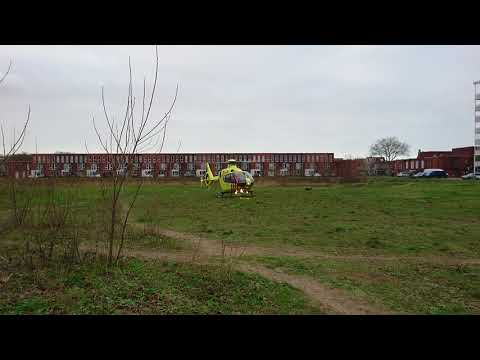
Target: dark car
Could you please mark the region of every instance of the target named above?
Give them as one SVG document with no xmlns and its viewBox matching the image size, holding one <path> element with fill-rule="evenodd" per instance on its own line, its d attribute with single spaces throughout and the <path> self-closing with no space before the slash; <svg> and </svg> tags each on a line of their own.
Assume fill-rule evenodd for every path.
<svg viewBox="0 0 480 360">
<path fill-rule="evenodd" d="M 449 174 L 442 169 L 427 169 L 423 171 L 423 173 L 422 177 L 431 178 L 447 178 Z"/>
</svg>

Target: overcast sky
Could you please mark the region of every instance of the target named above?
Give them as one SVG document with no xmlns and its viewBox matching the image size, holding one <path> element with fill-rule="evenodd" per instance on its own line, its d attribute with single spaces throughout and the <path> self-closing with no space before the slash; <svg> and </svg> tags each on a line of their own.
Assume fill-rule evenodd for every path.
<svg viewBox="0 0 480 360">
<path fill-rule="evenodd" d="M 152 115 L 161 116 L 168 107 L 179 83 L 178 100 L 168 128 L 165 152 L 176 152 L 181 140 L 181 152 L 334 152 L 336 157 L 368 155 L 369 144 L 381 137 L 396 136 L 410 145 L 414 156 L 417 150 L 448 150 L 453 147 L 470 146 L 473 142 L 473 80 L 480 79 L 480 46 L 159 46 L 159 84 Z M 84 152 L 86 140 L 90 152 L 101 150 L 92 125 L 92 116 L 102 122 L 101 85 L 105 86 L 106 101 L 110 115 L 120 118 L 124 111 L 128 84 L 128 55 L 132 58 L 135 97 L 141 99 L 143 76 L 147 76 L 147 87 L 153 84 L 154 46 L 0 46 L 0 73 L 4 74 L 10 59 L 14 62 L 10 73 L 0 88 L 0 122 L 11 131 L 15 123 L 18 130 L 26 117 L 27 105 L 31 106 L 31 123 L 23 150 L 34 152 L 36 137 L 39 152 L 69 151 Z"/>
</svg>

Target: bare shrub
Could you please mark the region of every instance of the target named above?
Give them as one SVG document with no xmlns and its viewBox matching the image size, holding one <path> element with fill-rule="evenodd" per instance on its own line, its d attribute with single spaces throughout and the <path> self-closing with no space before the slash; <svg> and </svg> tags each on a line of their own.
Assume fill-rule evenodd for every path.
<svg viewBox="0 0 480 360">
<path fill-rule="evenodd" d="M 102 135 L 96 125 L 95 118 L 93 118 L 93 126 L 100 144 L 112 166 L 112 176 L 105 183 L 104 199 L 109 199 L 109 227 L 107 236 L 108 246 L 108 264 L 112 264 L 114 260 L 118 262 L 124 245 L 127 225 L 130 214 L 137 199 L 143 183 L 142 177 L 137 181 L 135 191 L 130 198 L 125 191 L 126 181 L 130 174 L 141 173 L 138 164 L 138 154 L 149 149 L 155 148 L 160 144 L 158 152 L 162 151 L 166 133 L 166 128 L 175 104 L 178 92 L 178 84 L 176 89 L 174 98 L 167 112 L 159 118 L 150 118 L 151 110 L 157 85 L 158 71 L 158 48 L 156 47 L 155 75 L 152 90 L 148 99 L 146 95 L 146 81 L 144 77 L 143 86 L 142 106 L 141 117 L 135 117 L 135 98 L 133 92 L 132 67 L 129 57 L 129 82 L 126 109 L 122 120 L 116 123 L 114 119 L 108 115 L 103 86 L 101 90 L 103 112 L 107 126 L 106 134 Z M 114 245 L 118 245 L 117 253 L 114 257 Z"/>
<path fill-rule="evenodd" d="M 7 138 L 3 123 L 0 122 L 0 130 L 2 138 L 2 154 L 0 154 L 0 172 L 5 173 L 5 175 L 12 175 L 8 173 L 9 164 L 16 159 L 16 155 L 21 148 L 25 139 L 27 129 L 30 119 L 31 110 L 28 105 L 27 117 L 18 136 L 14 125 L 12 133 L 14 135 L 9 139 Z M 31 198 L 27 197 L 19 198 L 20 196 L 17 181 L 13 175 L 9 178 L 8 190 L 11 209 L 13 213 L 13 222 L 7 225 L 19 226 L 23 223 L 30 207 Z M 10 72 L 12 65 L 12 61 L 10 61 L 7 70 L 0 79 L 0 86 L 4 82 Z M 2 226 L 2 232 L 10 230 L 10 226 Z"/>
<path fill-rule="evenodd" d="M 80 250 L 81 241 L 78 202 L 78 193 L 75 186 L 58 188 L 55 178 L 51 178 L 42 186 L 35 188 L 33 184 L 30 189 L 36 189 L 30 193 L 40 199 L 31 208 L 20 229 L 24 242 L 22 256 L 23 264 L 33 270 L 37 265 L 47 266 L 53 262 L 71 265 L 82 261 Z"/>
</svg>

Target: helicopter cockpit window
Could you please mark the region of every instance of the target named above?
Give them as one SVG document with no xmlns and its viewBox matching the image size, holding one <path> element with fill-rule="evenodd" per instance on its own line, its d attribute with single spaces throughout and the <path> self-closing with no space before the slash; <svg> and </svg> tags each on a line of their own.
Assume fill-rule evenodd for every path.
<svg viewBox="0 0 480 360">
<path fill-rule="evenodd" d="M 242 172 L 233 172 L 224 176 L 224 182 L 228 183 L 245 184 L 246 182 L 246 177 L 244 173 Z"/>
<path fill-rule="evenodd" d="M 252 182 L 254 181 L 253 177 L 249 172 L 245 171 L 243 172 L 246 178 L 247 178 Z"/>
<path fill-rule="evenodd" d="M 230 173 L 228 174 L 226 174 L 223 179 L 224 179 L 224 182 L 229 183 L 234 183 L 234 181 L 232 175 L 234 174 Z"/>
</svg>

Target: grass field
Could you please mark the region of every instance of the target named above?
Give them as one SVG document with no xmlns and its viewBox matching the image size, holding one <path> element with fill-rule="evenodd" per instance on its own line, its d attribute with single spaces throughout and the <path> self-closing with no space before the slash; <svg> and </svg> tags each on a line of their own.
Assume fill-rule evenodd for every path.
<svg viewBox="0 0 480 360">
<path fill-rule="evenodd" d="M 248 199 L 217 199 L 214 190 L 201 189 L 198 185 L 162 184 L 146 183 L 131 216 L 132 233 L 128 240 L 127 248 L 156 252 L 192 251 L 192 244 L 163 235 L 154 235 L 140 229 L 156 227 L 200 237 L 217 243 L 221 240 L 230 245 L 273 249 L 271 254 L 245 256 L 235 262 L 264 266 L 271 270 L 311 279 L 330 288 L 339 289 L 352 298 L 376 304 L 394 312 L 427 314 L 480 313 L 480 263 L 460 264 L 459 260 L 480 259 L 480 181 L 391 179 L 387 178 L 352 184 L 316 184 L 308 191 L 297 183 L 290 186 L 259 185 L 256 190 L 257 197 Z M 223 267 L 213 260 L 210 265 L 131 259 L 112 269 L 89 263 L 78 265 L 66 275 L 63 270 L 50 268 L 37 271 L 37 275 L 23 271 L 10 271 L 13 275 L 0 291 L 0 313 L 261 313 L 266 314 L 289 313 L 323 313 L 321 306 L 310 301 L 303 292 L 288 285 L 236 270 L 225 272 Z M 98 185 L 93 183 L 58 186 L 58 198 L 75 193 L 75 220 L 82 233 L 82 242 L 90 244 L 99 232 L 89 232 L 99 215 L 96 209 L 100 201 Z M 5 235 L 0 242 L 0 251 L 9 251 L 22 246 L 22 233 L 15 230 Z M 40 214 L 46 201 L 46 191 L 38 185 L 33 202 Z M 0 217 L 6 218 L 8 213 L 6 192 L 0 192 Z M 134 189 L 131 185 L 126 191 L 132 196 Z"/>
<path fill-rule="evenodd" d="M 383 262 L 376 262 L 361 260 L 340 260 L 308 258 L 301 259 L 289 257 L 256 257 L 248 260 L 262 263 L 270 268 L 294 274 L 309 276 L 333 287 L 344 289 L 355 297 L 362 298 L 374 303 L 385 306 L 389 309 L 400 313 L 419 314 L 480 314 L 480 266 L 450 266 L 439 264 L 421 263 L 415 263 L 403 261 Z"/>
<path fill-rule="evenodd" d="M 276 246 L 298 246 L 332 252 L 355 252 L 452 254 L 474 257 L 480 257 L 480 183 L 449 181 L 404 181 L 389 179 L 362 184 L 319 186 L 307 191 L 302 187 L 258 187 L 256 199 L 215 199 L 213 192 L 191 186 L 157 188 L 153 186 L 144 189 L 133 217 L 137 222 L 155 222 L 164 227 L 186 232 L 202 234 L 208 237 L 242 243 L 251 243 Z"/>
<path fill-rule="evenodd" d="M 319 310 L 311 306 L 300 291 L 285 284 L 279 284 L 258 276 L 235 271 L 229 272 L 219 266 L 206 266 L 131 259 L 110 270 L 98 264 L 86 264 L 76 267 L 68 272 L 52 269 L 14 276 L 0 297 L 0 314 L 319 314 Z"/>
</svg>

